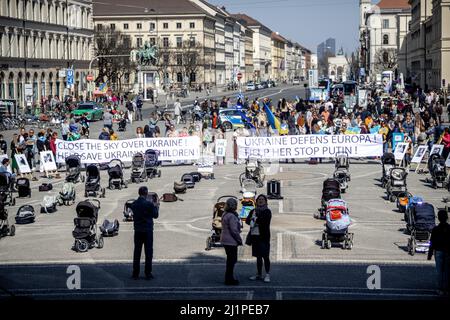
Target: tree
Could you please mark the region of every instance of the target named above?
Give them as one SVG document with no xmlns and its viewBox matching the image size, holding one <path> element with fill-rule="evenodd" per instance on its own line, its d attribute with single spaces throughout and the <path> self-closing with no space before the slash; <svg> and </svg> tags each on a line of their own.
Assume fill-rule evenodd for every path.
<svg viewBox="0 0 450 320">
<path fill-rule="evenodd" d="M 196 75 L 199 70 L 201 66 L 204 66 L 204 61 L 202 53 L 203 51 L 203 47 L 198 41 L 192 40 L 184 40 L 181 45 L 181 46 L 176 48 L 175 53 L 176 58 L 177 62 L 175 68 L 177 72 L 181 72 L 183 75 L 183 77 L 189 77 L 189 86 L 194 82 L 193 75 Z"/>
<path fill-rule="evenodd" d="M 374 59 L 374 66 L 377 73 L 380 73 L 387 70 L 390 71 L 394 71 L 397 67 L 398 61 L 398 57 L 397 50 L 395 49 L 390 48 L 388 49 L 379 49 L 376 53 Z"/>
<path fill-rule="evenodd" d="M 130 60 L 130 54 L 132 50 L 130 37 L 122 34 L 121 32 L 108 28 L 103 29 L 96 29 L 95 35 L 96 43 L 95 50 L 96 56 L 103 55 L 128 55 L 125 57 L 112 57 L 100 58 L 97 60 L 99 73 L 95 81 L 96 82 L 108 82 L 111 84 L 118 85 L 119 92 L 122 91 L 122 84 L 124 76 L 135 70 L 136 64 Z"/>
</svg>

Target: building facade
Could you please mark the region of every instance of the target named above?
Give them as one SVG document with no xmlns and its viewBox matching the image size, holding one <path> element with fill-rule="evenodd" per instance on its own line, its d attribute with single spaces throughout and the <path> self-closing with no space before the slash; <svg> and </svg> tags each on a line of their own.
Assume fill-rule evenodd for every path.
<svg viewBox="0 0 450 320">
<path fill-rule="evenodd" d="M 51 96 L 57 96 L 61 98 L 68 94 L 86 96 L 87 84 L 85 78 L 88 72 L 89 63 L 93 56 L 93 37 L 94 33 L 92 1 L 83 0 L 51 1 L 26 0 L 6 1 L 1 0 L 0 9 L 0 99 L 9 99 L 16 100 L 18 106 L 31 108 Z M 73 85 L 67 87 L 67 68 L 73 69 Z"/>
<path fill-rule="evenodd" d="M 271 79 L 278 81 L 276 82 L 281 82 L 286 81 L 287 77 L 286 64 L 286 45 L 287 41 L 280 34 L 276 32 L 272 32 L 271 37 L 271 42 L 272 50 L 271 54 L 272 58 Z"/>
<path fill-rule="evenodd" d="M 335 57 L 329 57 L 328 60 L 328 78 L 334 81 L 338 82 L 345 81 L 347 80 L 350 73 L 350 65 L 348 60 L 344 54 L 342 48 Z"/>
</svg>

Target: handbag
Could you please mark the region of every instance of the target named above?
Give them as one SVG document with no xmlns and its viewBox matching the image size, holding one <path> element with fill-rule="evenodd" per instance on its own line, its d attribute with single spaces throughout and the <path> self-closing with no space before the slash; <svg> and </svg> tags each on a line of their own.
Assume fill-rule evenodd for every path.
<svg viewBox="0 0 450 320">
<path fill-rule="evenodd" d="M 178 197 L 173 193 L 164 193 L 160 199 L 161 200 L 164 202 L 175 202 L 179 200 L 182 201 L 185 201 Z"/>
<path fill-rule="evenodd" d="M 249 246 L 253 245 L 252 244 L 252 240 L 251 231 L 249 231 L 246 237 L 245 244 Z"/>
</svg>

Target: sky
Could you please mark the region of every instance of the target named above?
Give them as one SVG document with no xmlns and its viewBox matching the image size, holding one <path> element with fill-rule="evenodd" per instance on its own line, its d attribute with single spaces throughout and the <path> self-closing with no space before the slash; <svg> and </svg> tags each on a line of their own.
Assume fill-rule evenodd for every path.
<svg viewBox="0 0 450 320">
<path fill-rule="evenodd" d="M 359 18 L 359 0 L 207 0 L 213 4 L 225 7 L 229 13 L 244 13 L 256 19 L 268 27 L 273 31 L 278 32 L 286 38 L 297 42 L 314 52 L 317 52 L 317 46 L 322 42 L 331 37 L 336 39 L 336 51 L 342 46 L 345 52 L 350 53 L 356 50 L 358 46 Z"/>
</svg>

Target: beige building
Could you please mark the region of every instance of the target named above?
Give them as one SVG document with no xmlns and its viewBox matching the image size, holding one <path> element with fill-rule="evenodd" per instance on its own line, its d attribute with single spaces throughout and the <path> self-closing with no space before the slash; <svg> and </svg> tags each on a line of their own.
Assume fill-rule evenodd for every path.
<svg viewBox="0 0 450 320">
<path fill-rule="evenodd" d="M 278 33 L 276 32 L 272 32 L 271 36 L 272 52 L 271 57 L 272 55 L 272 64 L 271 79 L 280 82 L 287 80 L 286 59 L 286 46 L 287 40 Z"/>
<path fill-rule="evenodd" d="M 450 1 L 446 0 L 410 0 L 411 10 L 411 22 L 407 40 L 408 53 L 407 60 L 407 79 L 424 89 L 441 89 L 444 85 L 444 79 L 446 88 L 450 80 Z"/>
<path fill-rule="evenodd" d="M 12 1 L 0 0 L 0 99 L 14 99 L 20 107 L 27 106 L 31 107 L 41 102 L 41 97 L 56 96 L 63 98 L 65 94 L 85 95 L 87 90 L 85 78 L 93 52 L 93 38 L 92 1 L 80 0 L 55 1 L 39 0 L 18 0 Z M 73 84 L 68 90 L 66 84 L 67 76 L 66 69 L 73 68 Z"/>
<path fill-rule="evenodd" d="M 408 51 L 408 44 L 407 37 L 409 29 L 411 18 L 411 12 L 406 12 L 397 15 L 397 46 L 398 64 L 398 68 L 399 74 L 402 73 L 405 79 L 407 75 Z"/>
<path fill-rule="evenodd" d="M 109 0 L 94 3 L 94 20 L 96 28 L 112 28 L 129 37 L 133 48 L 141 48 L 145 43 L 156 44 L 160 47 L 163 55 L 162 59 L 165 59 L 164 68 L 150 67 L 144 67 L 140 72 L 134 71 L 127 77 L 128 81 L 127 85 L 130 89 L 139 85 L 139 90 L 144 90 L 144 98 L 148 99 L 151 89 L 161 93 L 164 83 L 167 87 L 171 85 L 180 88 L 185 84 L 198 85 L 215 85 L 216 81 L 215 69 L 216 63 L 215 44 L 216 40 L 215 27 L 215 18 L 192 1 L 186 0 L 159 0 L 150 2 L 143 0 L 137 0 L 133 2 L 134 6 L 124 6 L 120 0 Z M 182 57 L 183 53 L 187 51 L 185 45 L 186 41 L 194 46 L 199 45 L 195 50 L 200 61 L 195 71 L 187 74 Z"/>
</svg>

